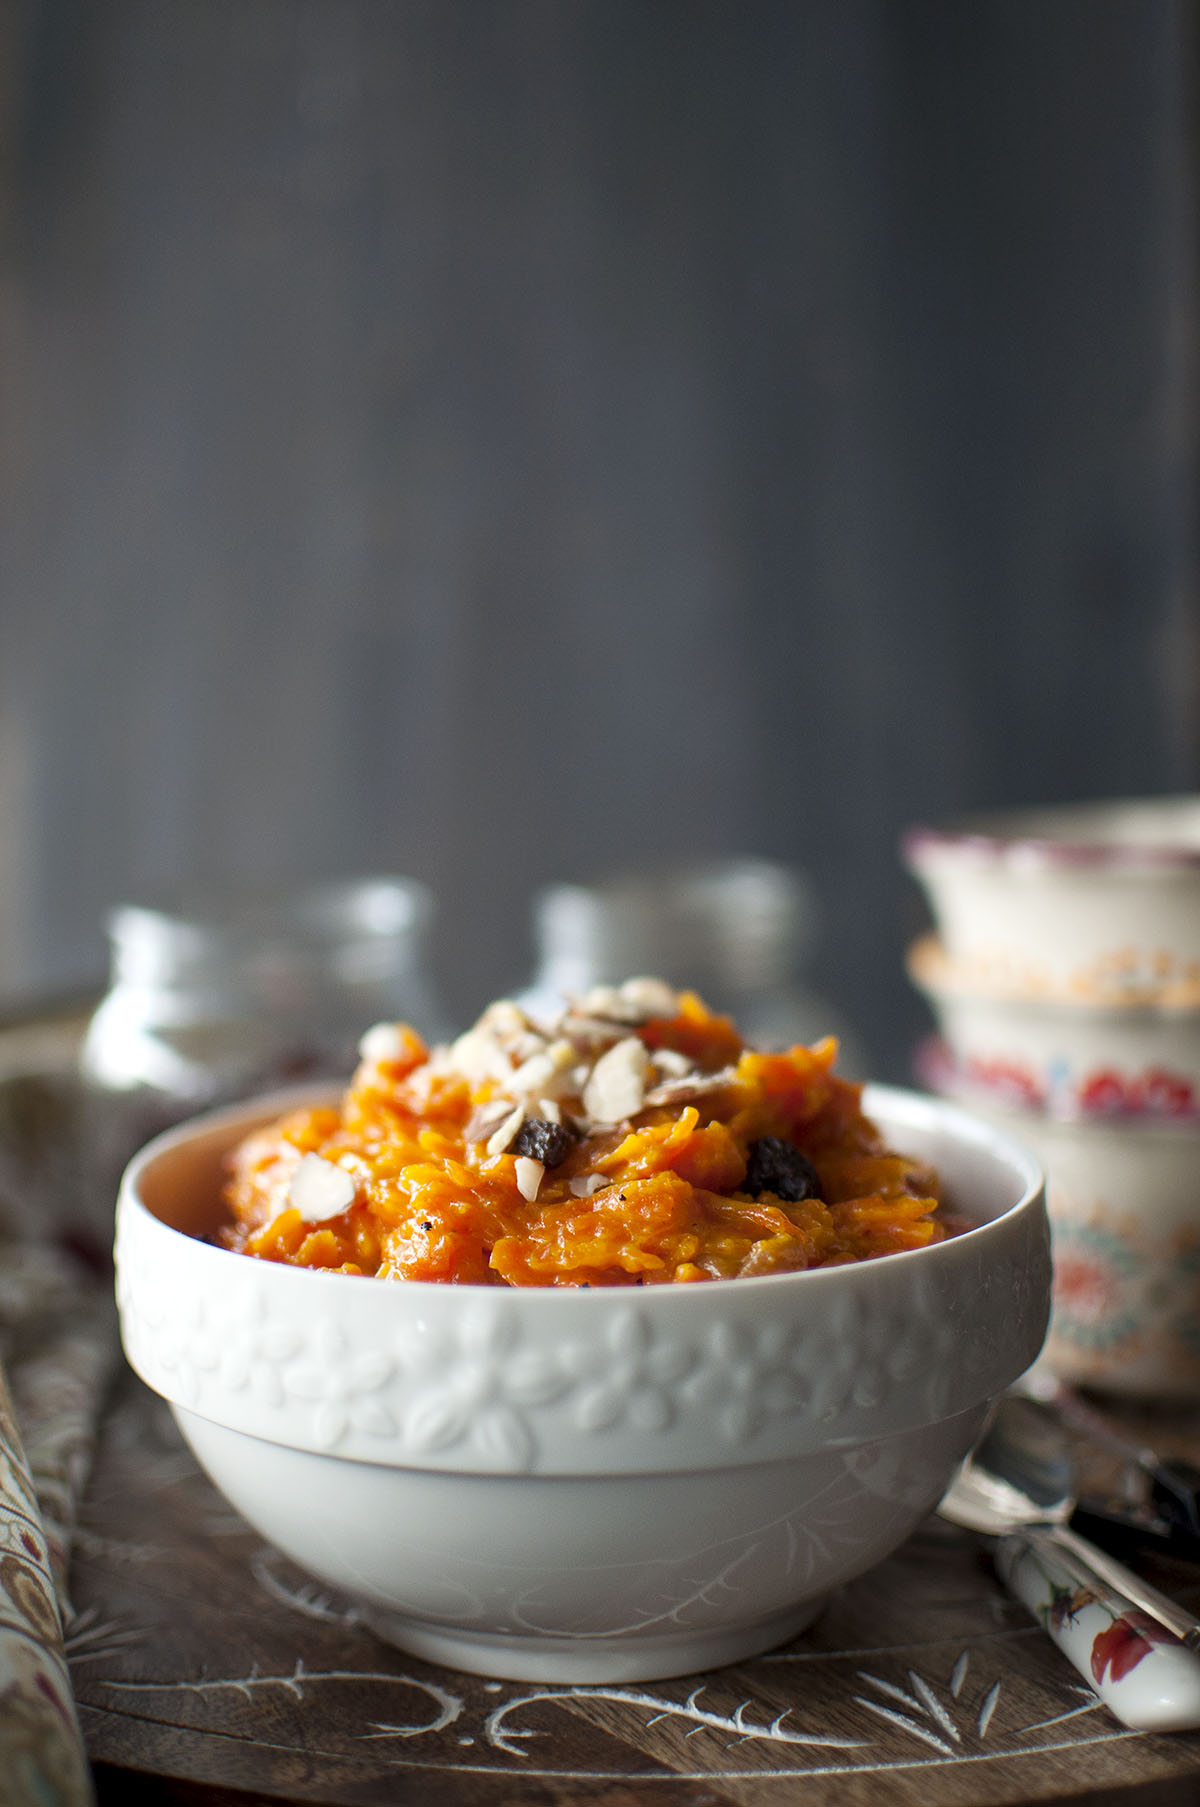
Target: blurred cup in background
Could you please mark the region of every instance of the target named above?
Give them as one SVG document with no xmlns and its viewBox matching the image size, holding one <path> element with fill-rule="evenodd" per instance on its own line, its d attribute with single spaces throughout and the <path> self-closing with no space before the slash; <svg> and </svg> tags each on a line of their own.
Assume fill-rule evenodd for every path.
<svg viewBox="0 0 1200 1807">
<path fill-rule="evenodd" d="M 517 999 L 533 1016 L 553 1014 L 565 996 L 576 995 L 597 984 L 616 984 L 631 976 L 652 975 L 700 994 L 711 1007 L 732 1016 L 748 1044 L 777 1049 L 835 1034 L 840 1044 L 839 1069 L 852 1077 L 867 1078 L 858 1038 L 832 1003 L 810 984 L 807 974 L 819 933 L 819 908 L 810 882 L 801 871 L 766 859 L 739 857 L 696 863 L 665 864 L 604 877 L 589 883 L 554 884 L 540 891 L 533 902 L 537 968 L 531 984 Z"/>
<path fill-rule="evenodd" d="M 403 1019 L 431 1038 L 447 1026 L 427 959 L 434 900 L 426 887 L 407 877 L 380 875 L 289 888 L 273 893 L 188 900 L 170 909 L 141 904 L 119 905 L 109 918 L 110 987 L 90 1020 L 79 1057 L 85 1093 L 84 1159 L 97 1210 L 110 1210 L 119 1173 L 132 1153 L 156 1132 L 198 1111 L 308 1078 L 349 1076 L 362 1032 L 375 1021 Z"/>
</svg>

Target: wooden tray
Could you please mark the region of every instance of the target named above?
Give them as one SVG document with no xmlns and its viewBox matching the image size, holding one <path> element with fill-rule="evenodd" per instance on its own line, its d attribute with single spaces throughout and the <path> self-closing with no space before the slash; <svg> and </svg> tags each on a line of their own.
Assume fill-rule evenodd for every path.
<svg viewBox="0 0 1200 1807">
<path fill-rule="evenodd" d="M 565 1687 L 491 1681 L 426 1665 L 383 1644 L 359 1624 L 349 1603 L 320 1589 L 245 1526 L 199 1472 L 164 1406 L 127 1373 L 113 1397 L 86 1500 L 72 1580 L 78 1618 L 68 1642 L 74 1683 L 102 1804 L 300 1802 L 351 1807 L 508 1807 L 513 1802 L 716 1807 L 724 1803 L 846 1807 L 889 1802 L 962 1807 L 1087 1799 L 1154 1806 L 1200 1800 L 1200 1735 L 1147 1737 L 1115 1723 L 1028 1615 L 997 1587 L 982 1543 L 932 1518 L 894 1558 L 835 1597 L 815 1626 L 795 1642 L 751 1663 L 681 1680 L 637 1686 Z M 1164 1562 L 1142 1566 L 1178 1597 L 1200 1607 L 1200 1568 Z"/>
</svg>

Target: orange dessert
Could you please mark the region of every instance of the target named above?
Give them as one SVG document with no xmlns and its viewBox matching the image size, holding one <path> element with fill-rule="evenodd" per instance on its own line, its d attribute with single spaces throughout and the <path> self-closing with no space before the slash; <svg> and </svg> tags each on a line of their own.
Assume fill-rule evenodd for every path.
<svg viewBox="0 0 1200 1807">
<path fill-rule="evenodd" d="M 861 1088 L 834 1073 L 834 1040 L 772 1054 L 747 1048 L 731 1021 L 656 979 L 635 979 L 570 1000 L 554 1022 L 536 1022 L 510 1001 L 495 1003 L 454 1044 L 430 1048 L 406 1025 L 379 1024 L 362 1039 L 360 1064 L 340 1105 L 300 1110 L 251 1135 L 233 1155 L 226 1197 L 232 1217 L 224 1245 L 261 1259 L 387 1279 L 518 1286 L 610 1286 L 743 1278 L 842 1264 L 924 1246 L 952 1233 L 937 1211 L 936 1179 L 928 1168 L 886 1148 L 861 1107 Z"/>
</svg>

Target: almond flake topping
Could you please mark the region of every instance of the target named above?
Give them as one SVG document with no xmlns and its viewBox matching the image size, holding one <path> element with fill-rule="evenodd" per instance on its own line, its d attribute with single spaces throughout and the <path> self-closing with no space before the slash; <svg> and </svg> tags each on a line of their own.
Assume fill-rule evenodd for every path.
<svg viewBox="0 0 1200 1807">
<path fill-rule="evenodd" d="M 492 1157 L 503 1153 L 510 1145 L 515 1138 L 525 1118 L 525 1106 L 520 1102 L 501 1122 L 499 1126 L 489 1138 L 486 1145 L 487 1154 Z"/>
<path fill-rule="evenodd" d="M 630 1025 L 642 1023 L 654 1017 L 673 1017 L 678 1012 L 678 994 L 662 980 L 648 977 L 628 979 L 619 986 L 602 985 L 594 986 L 577 1001 L 577 1009 L 582 1015 Z"/>
<path fill-rule="evenodd" d="M 607 1050 L 596 1062 L 583 1093 L 583 1104 L 588 1116 L 597 1122 L 613 1123 L 635 1114 L 642 1106 L 645 1094 L 645 1082 L 649 1064 L 649 1055 L 643 1042 L 635 1035 L 623 1039 Z"/>
<path fill-rule="evenodd" d="M 525 1200 L 530 1203 L 536 1200 L 545 1169 L 542 1161 L 526 1156 L 518 1156 L 515 1161 L 515 1176 L 518 1189 Z"/>
<path fill-rule="evenodd" d="M 363 1034 L 358 1046 L 359 1057 L 364 1061 L 373 1064 L 398 1061 L 409 1057 L 411 1046 L 410 1038 L 401 1025 L 389 1022 L 378 1022 Z"/>
<path fill-rule="evenodd" d="M 517 1094 L 531 1094 L 545 1088 L 554 1079 L 556 1068 L 552 1057 L 545 1048 L 526 1059 L 513 1073 L 509 1082 L 510 1089 Z"/>
<path fill-rule="evenodd" d="M 597 985 L 589 989 L 578 1001 L 578 1007 L 582 1014 L 617 1021 L 629 1020 L 629 1006 L 623 999 L 618 987 L 610 985 Z"/>
<path fill-rule="evenodd" d="M 496 1037 L 486 1028 L 478 1025 L 458 1037 L 449 1050 L 453 1067 L 464 1075 L 473 1086 L 489 1078 L 507 1078 L 512 1066 Z"/>
<path fill-rule="evenodd" d="M 577 1052 L 572 1043 L 564 1038 L 560 1038 L 548 1047 L 544 1044 L 517 1068 L 508 1083 L 508 1090 L 517 1095 L 546 1092 L 552 1095 L 563 1089 L 567 1070 L 576 1060 Z"/>
<path fill-rule="evenodd" d="M 586 1117 L 594 1124 L 616 1123 L 636 1115 L 645 1103 L 669 1103 L 711 1091 L 728 1077 L 702 1074 L 689 1056 L 669 1048 L 649 1053 L 636 1029 L 651 1018 L 677 1015 L 679 995 L 662 979 L 641 976 L 616 985 L 599 985 L 569 1000 L 556 1018 L 538 1026 L 514 1001 L 503 999 L 490 1006 L 451 1046 L 435 1049 L 429 1064 L 440 1059 L 445 1069 L 461 1073 L 478 1096 L 469 1125 L 469 1140 L 484 1141 L 489 1157 L 507 1151 L 532 1112 L 553 1125 L 562 1123 L 564 1105 L 578 1117 L 580 1100 Z M 478 1102 L 479 1088 L 496 1094 Z M 379 1036 L 380 1051 L 393 1045 Z"/>
<path fill-rule="evenodd" d="M 570 1192 L 577 1198 L 589 1197 L 610 1182 L 605 1174 L 597 1172 L 592 1172 L 587 1174 L 574 1177 L 568 1182 Z"/>
<path fill-rule="evenodd" d="M 662 979 L 644 976 L 627 979 L 619 988 L 621 998 L 627 1006 L 637 1009 L 645 1020 L 656 1017 L 672 1018 L 679 1013 L 679 997 L 676 991 Z"/>
<path fill-rule="evenodd" d="M 667 1105 L 700 1097 L 729 1083 L 736 1077 L 736 1067 L 731 1065 L 711 1072 L 694 1070 L 677 1079 L 671 1079 L 648 1090 L 645 1095 L 645 1103 L 652 1105 Z"/>
<path fill-rule="evenodd" d="M 629 1025 L 619 1024 L 614 1018 L 603 1018 L 573 1010 L 566 1013 L 561 1020 L 561 1028 L 577 1045 L 592 1042 L 611 1041 L 620 1028 Z"/>
<path fill-rule="evenodd" d="M 310 1223 L 318 1223 L 341 1214 L 353 1203 L 357 1190 L 353 1177 L 344 1169 L 314 1153 L 310 1152 L 303 1155 L 292 1177 L 288 1191 L 288 1204 L 297 1211 L 303 1220 Z"/>
<path fill-rule="evenodd" d="M 478 1105 L 473 1111 L 464 1128 L 464 1141 L 469 1142 L 487 1141 L 503 1120 L 510 1115 L 514 1107 L 511 1099 L 504 1097 L 496 1097 Z"/>
<path fill-rule="evenodd" d="M 511 999 L 501 999 L 489 1005 L 479 1020 L 479 1026 L 485 1027 L 495 1035 L 503 1039 L 514 1040 L 530 1032 L 537 1033 L 530 1019 Z"/>
</svg>

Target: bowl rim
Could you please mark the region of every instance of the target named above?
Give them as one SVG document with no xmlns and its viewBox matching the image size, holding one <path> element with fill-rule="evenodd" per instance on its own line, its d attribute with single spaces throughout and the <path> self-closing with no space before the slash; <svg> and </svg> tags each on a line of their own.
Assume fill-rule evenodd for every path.
<svg viewBox="0 0 1200 1807">
<path fill-rule="evenodd" d="M 1200 794 L 1173 792 L 1151 797 L 1084 800 L 1076 803 L 1041 805 L 955 817 L 941 823 L 914 823 L 901 836 L 901 855 L 910 867 L 922 873 L 932 862 L 943 866 L 950 860 L 973 866 L 991 866 L 1026 872 L 1059 869 L 1090 869 L 1132 871 L 1192 870 L 1200 867 Z M 1161 833 L 1144 839 L 1122 836 L 1114 827 L 1140 813 L 1169 820 L 1174 815 L 1193 823 L 1191 839 L 1173 838 L 1165 820 Z M 1106 821 L 1114 825 L 1107 834 L 1101 827 Z"/>
<path fill-rule="evenodd" d="M 358 1460 L 450 1472 L 643 1473 L 724 1468 L 879 1440 L 973 1409 L 1014 1380 L 1038 1356 L 1049 1315 L 1049 1233 L 1042 1163 L 1018 1138 L 947 1100 L 890 1087 L 866 1087 L 864 1102 L 896 1146 L 910 1136 L 947 1170 L 950 1139 L 965 1179 L 974 1165 L 997 1176 L 985 1217 L 941 1243 L 842 1266 L 695 1286 L 525 1287 L 382 1281 L 255 1259 L 208 1243 L 160 1218 L 139 1195 L 149 1165 L 196 1140 L 198 1160 L 216 1162 L 237 1136 L 302 1100 L 332 1095 L 309 1086 L 208 1113 L 153 1139 L 126 1168 L 116 1211 L 116 1284 L 122 1342 L 134 1371 L 172 1405 L 258 1438 Z"/>
<path fill-rule="evenodd" d="M 475 1296 L 490 1299 L 518 1298 L 532 1303 L 574 1300 L 584 1311 L 599 1311 L 608 1303 L 635 1296 L 641 1305 L 655 1298 L 711 1297 L 711 1286 L 524 1287 L 385 1280 L 372 1275 L 350 1275 L 283 1262 L 260 1261 L 188 1234 L 154 1213 L 140 1196 L 139 1183 L 146 1170 L 166 1153 L 196 1138 L 244 1124 L 244 1135 L 289 1111 L 338 1100 L 345 1088 L 308 1082 L 202 1112 L 156 1135 L 134 1154 L 121 1178 L 118 1206 L 154 1224 L 173 1238 L 218 1257 L 250 1262 L 275 1276 L 290 1275 L 341 1288 L 373 1283 L 375 1287 L 400 1288 L 411 1297 Z M 732 1287 L 740 1295 L 782 1286 L 848 1285 L 866 1270 L 885 1272 L 899 1264 L 937 1260 L 940 1251 L 959 1249 L 965 1240 L 974 1241 L 1036 1204 L 1045 1182 L 1044 1168 L 1019 1139 L 974 1114 L 969 1106 L 931 1092 L 868 1081 L 863 1088 L 863 1109 L 872 1118 L 873 1102 L 889 1116 L 910 1117 L 914 1128 L 932 1130 L 938 1123 L 956 1131 L 956 1139 L 996 1153 L 1021 1175 L 1021 1195 L 1005 1210 L 935 1244 L 829 1267 L 717 1281 L 722 1296 Z"/>
</svg>

